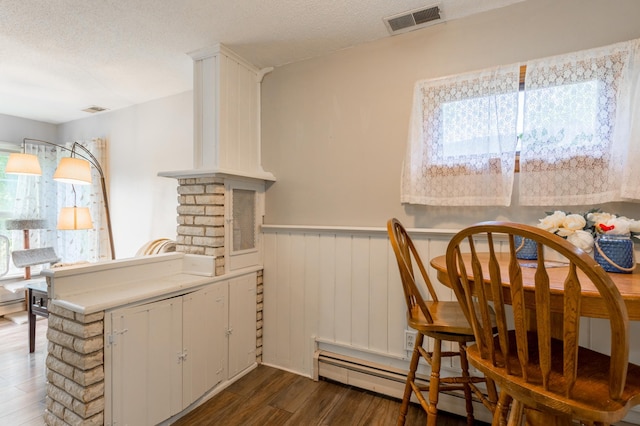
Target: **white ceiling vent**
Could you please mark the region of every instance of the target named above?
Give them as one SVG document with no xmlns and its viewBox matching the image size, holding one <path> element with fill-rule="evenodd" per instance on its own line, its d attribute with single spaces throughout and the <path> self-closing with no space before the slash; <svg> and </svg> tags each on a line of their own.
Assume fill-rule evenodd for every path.
<svg viewBox="0 0 640 426">
<path fill-rule="evenodd" d="M 406 32 L 414 30 L 439 23 L 444 21 L 439 5 L 433 5 L 431 6 L 423 7 L 388 17 L 383 18 L 388 30 L 392 35 Z"/>
</svg>

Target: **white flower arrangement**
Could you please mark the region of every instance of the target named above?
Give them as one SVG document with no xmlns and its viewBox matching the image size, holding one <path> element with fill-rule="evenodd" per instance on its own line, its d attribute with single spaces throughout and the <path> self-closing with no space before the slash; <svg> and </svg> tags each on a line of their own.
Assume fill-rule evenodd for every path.
<svg viewBox="0 0 640 426">
<path fill-rule="evenodd" d="M 558 235 L 565 238 L 570 242 L 584 251 L 589 253 L 593 250 L 595 238 L 598 234 L 617 235 L 632 235 L 640 232 L 640 221 L 621 216 L 599 211 L 599 209 L 595 209 L 583 214 L 578 214 L 566 213 L 562 211 L 548 212 L 546 217 L 539 220 L 538 227 L 547 231 Z"/>
<path fill-rule="evenodd" d="M 611 235 L 634 235 L 640 233 L 640 220 L 629 219 L 629 218 L 622 216 L 618 216 L 608 213 L 596 211 L 586 213 L 586 217 L 593 227 L 596 233 Z"/>
</svg>

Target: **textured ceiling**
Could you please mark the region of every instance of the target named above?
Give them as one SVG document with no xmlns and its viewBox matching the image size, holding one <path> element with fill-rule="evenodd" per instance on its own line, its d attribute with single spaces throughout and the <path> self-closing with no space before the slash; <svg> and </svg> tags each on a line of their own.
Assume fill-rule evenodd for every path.
<svg viewBox="0 0 640 426">
<path fill-rule="evenodd" d="M 113 110 L 192 89 L 192 61 L 188 53 L 221 42 L 259 68 L 287 64 L 389 36 L 382 18 L 417 8 L 440 3 L 446 21 L 518 2 L 522 0 L 297 0 L 1 0 L 0 5 L 0 113 L 54 123 L 59 123 L 89 116 L 83 109 L 95 105 Z"/>
</svg>

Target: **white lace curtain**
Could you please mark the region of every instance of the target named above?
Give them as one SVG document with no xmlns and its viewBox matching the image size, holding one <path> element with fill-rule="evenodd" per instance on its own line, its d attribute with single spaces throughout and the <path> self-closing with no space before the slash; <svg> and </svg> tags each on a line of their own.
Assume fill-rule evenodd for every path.
<svg viewBox="0 0 640 426">
<path fill-rule="evenodd" d="M 524 129 L 520 154 L 520 205 L 590 205 L 626 199 L 640 199 L 638 161 L 640 157 L 640 133 L 638 129 L 640 98 L 638 90 L 639 39 L 624 43 L 528 62 L 525 80 Z"/>
<path fill-rule="evenodd" d="M 34 143 L 26 143 L 24 152 L 37 155 L 42 169 L 42 176 L 19 176 L 16 194 L 16 219 L 47 219 L 47 229 L 35 230 L 30 233 L 31 248 L 52 246 L 63 262 L 94 261 L 109 259 L 109 249 L 104 206 L 99 173 L 92 165 L 92 185 L 72 185 L 54 181 L 52 176 L 61 158 L 71 156 L 69 151 L 50 145 Z M 62 207 L 89 207 L 94 229 L 86 230 L 56 230 L 58 215 Z M 106 158 L 106 143 L 101 138 L 86 142 L 80 142 L 98 159 L 105 172 Z M 15 241 L 13 246 L 22 246 L 22 242 Z M 68 143 L 64 145 L 70 149 L 72 144 Z"/>
<path fill-rule="evenodd" d="M 604 47 L 527 62 L 520 155 L 519 204 L 524 205 L 591 205 L 614 201 L 640 200 L 640 58 L 640 39 Z M 513 65 L 496 69 L 416 83 L 407 150 L 402 175 L 401 202 L 434 205 L 509 205 L 511 200 L 517 133 L 519 66 Z"/>
<path fill-rule="evenodd" d="M 415 87 L 408 143 L 401 180 L 401 201 L 414 204 L 475 206 L 484 205 L 510 205 L 512 191 L 517 141 L 516 136 L 519 76 L 519 65 L 504 67 L 439 79 L 418 82 Z"/>
</svg>

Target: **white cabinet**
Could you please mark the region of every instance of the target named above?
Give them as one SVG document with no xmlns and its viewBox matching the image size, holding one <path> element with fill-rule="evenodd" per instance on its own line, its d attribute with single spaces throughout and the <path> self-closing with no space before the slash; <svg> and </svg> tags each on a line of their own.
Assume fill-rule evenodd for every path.
<svg viewBox="0 0 640 426">
<path fill-rule="evenodd" d="M 229 381 L 255 363 L 256 273 L 246 275 L 208 285 L 196 291 L 155 302 L 116 309 L 105 314 L 105 425 L 150 425 L 157 424 L 180 412 L 220 384 Z"/>
<path fill-rule="evenodd" d="M 106 338 L 111 341 L 111 389 L 112 425 L 133 425 L 156 424 L 182 409 L 181 380 L 181 371 L 176 366 L 179 362 L 176 357 L 182 352 L 182 332 L 181 328 L 182 301 L 179 297 L 112 312 L 109 317 L 112 328 L 110 337 Z"/>
<path fill-rule="evenodd" d="M 229 280 L 229 349 L 228 376 L 232 378 L 256 362 L 256 273 Z"/>
<path fill-rule="evenodd" d="M 207 391 L 227 378 L 226 369 L 227 357 L 228 303 L 227 282 L 221 282 L 192 293 L 183 296 L 183 343 L 182 362 L 183 374 L 182 379 L 183 399 L 182 410 L 200 397 Z"/>
</svg>

